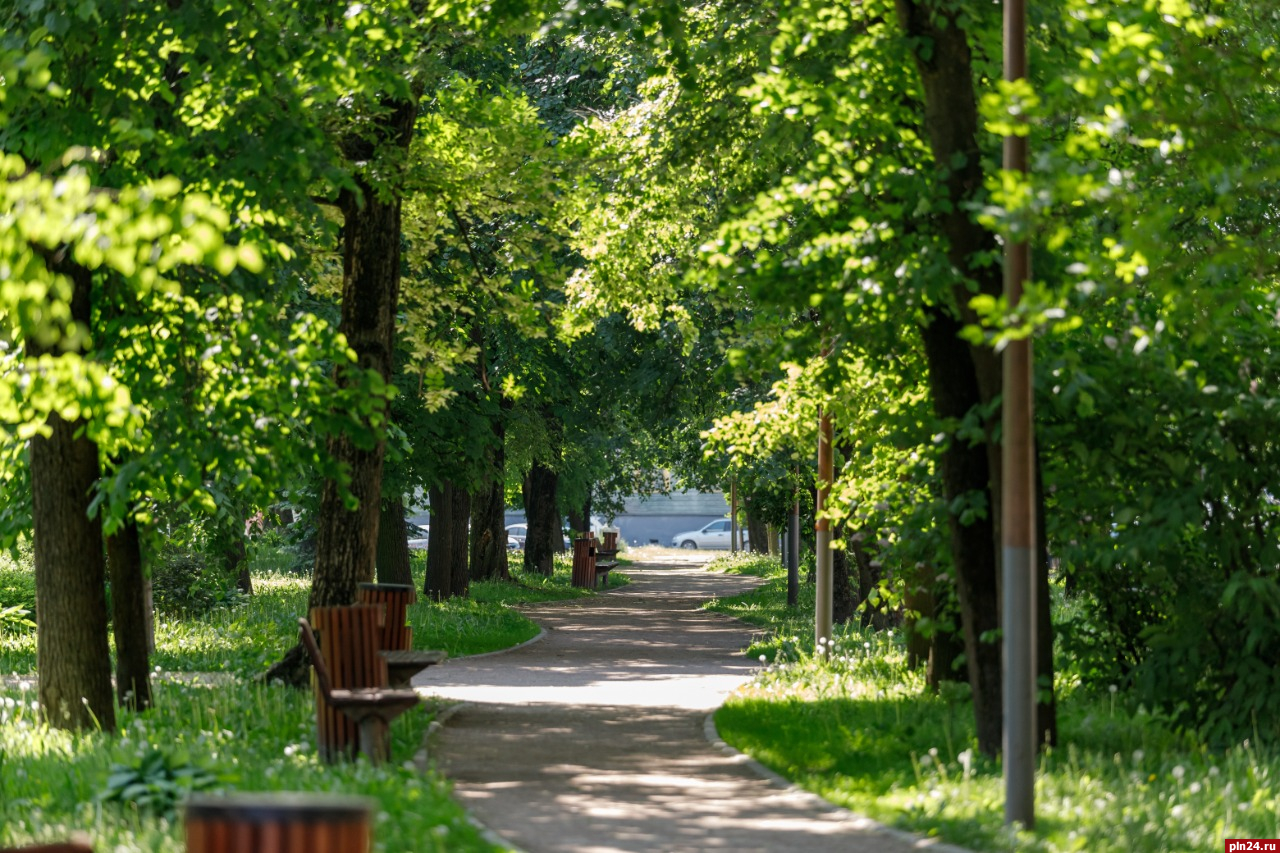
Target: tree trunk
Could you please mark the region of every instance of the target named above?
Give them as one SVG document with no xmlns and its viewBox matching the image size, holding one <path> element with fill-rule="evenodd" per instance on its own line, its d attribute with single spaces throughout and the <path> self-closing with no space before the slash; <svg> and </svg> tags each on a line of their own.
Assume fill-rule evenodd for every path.
<svg viewBox="0 0 1280 853">
<path fill-rule="evenodd" d="M 49 436 L 35 435 L 29 444 L 37 612 L 37 658 L 39 699 L 44 719 L 55 728 L 73 729 L 99 726 L 104 731 L 114 731 L 116 727 L 112 690 L 105 589 L 105 558 L 101 522 L 88 516 L 93 490 L 100 476 L 98 446 L 82 433 L 85 420 L 68 421 L 55 412 L 48 417 Z M 71 318 L 87 329 L 91 324 L 92 272 L 78 265 L 67 264 L 64 271 L 72 281 Z M 28 355 L 33 358 L 52 352 L 28 340 Z"/>
<path fill-rule="evenodd" d="M 504 397 L 500 401 L 500 414 L 494 418 L 492 428 L 495 440 L 491 455 L 491 468 L 489 484 L 472 497 L 472 529 L 476 532 L 472 542 L 471 565 L 471 578 L 475 580 L 510 580 L 505 521 L 506 502 L 505 497 L 505 427 L 503 418 L 512 405 Z"/>
<path fill-rule="evenodd" d="M 221 518 L 216 522 L 218 526 L 216 537 L 218 554 L 222 562 L 225 576 L 236 577 L 237 588 L 244 594 L 252 595 L 252 583 L 247 560 L 247 553 L 244 514 L 237 505 L 229 518 Z"/>
<path fill-rule="evenodd" d="M 990 516 L 988 453 L 985 444 L 971 445 L 967 439 L 952 434 L 942 453 L 940 469 L 946 503 L 951 507 L 977 505 L 966 522 L 955 512 L 947 513 L 967 661 L 980 751 L 993 756 L 1000 751 L 1002 734 L 1001 651 L 998 643 L 982 640 L 983 635 L 1000 628 L 994 524 Z M 968 346 L 958 336 L 961 324 L 940 309 L 929 310 L 930 323 L 922 328 L 935 412 L 945 422 L 958 423 L 981 403 Z"/>
<path fill-rule="evenodd" d="M 832 616 L 833 624 L 844 625 L 853 617 L 857 604 L 852 586 L 848 546 L 845 548 L 833 549 Z M 834 532 L 835 539 L 844 538 L 845 523 L 841 523 Z M 754 531 L 752 531 L 752 549 L 755 549 Z M 750 524 L 751 516 L 747 516 Z"/>
<path fill-rule="evenodd" d="M 924 96 L 924 124 L 934 161 L 951 203 L 938 219 L 947 243 L 948 259 L 960 275 L 952 287 L 956 314 L 937 304 L 927 309 L 923 331 L 934 409 L 941 418 L 959 422 L 979 404 L 994 402 L 1001 390 L 1001 361 L 989 347 L 970 347 L 956 337 L 964 323 L 975 319 L 969 305 L 974 285 L 983 294 L 998 295 L 1003 291 L 1002 270 L 989 261 L 998 248 L 993 235 L 974 220 L 968 205 L 982 192 L 984 179 L 978 135 L 979 122 L 968 38 L 955 22 L 956 11 L 943 4 L 917 0 L 895 0 L 899 21 L 913 43 Z M 980 636 L 999 627 L 998 586 L 999 571 L 1000 449 L 990 438 L 995 423 L 987 422 L 987 445 L 975 447 L 954 436 L 943 453 L 942 472 L 946 501 L 953 506 L 980 499 L 979 517 L 966 525 L 952 512 L 949 523 L 980 751 L 993 756 L 1000 750 L 1002 734 L 1001 656 L 999 644 L 982 642 Z"/>
<path fill-rule="evenodd" d="M 381 583 L 412 585 L 413 580 L 410 555 L 404 521 L 404 507 L 402 497 L 383 500 L 377 543 L 376 565 L 377 581 Z"/>
<path fill-rule="evenodd" d="M 769 553 L 769 533 L 767 525 L 756 515 L 750 510 L 749 505 L 746 515 L 746 523 L 748 542 L 748 548 L 752 553 L 765 554 Z M 836 595 L 840 595 L 837 590 Z"/>
<path fill-rule="evenodd" d="M 553 573 L 553 558 L 555 553 L 563 548 L 557 499 L 558 473 L 535 459 L 526 482 L 525 501 L 528 530 L 524 554 L 524 571 L 549 576 Z"/>
<path fill-rule="evenodd" d="M 116 649 L 116 686 L 119 705 L 137 711 L 147 710 L 152 704 L 150 683 L 149 642 L 146 586 L 139 531 L 136 521 L 130 517 L 106 542 L 109 572 L 112 590 L 112 626 Z"/>
<path fill-rule="evenodd" d="M 1036 529 L 1037 552 L 1036 557 L 1036 589 L 1037 697 L 1036 720 L 1039 746 L 1057 746 L 1057 740 L 1056 696 L 1054 685 L 1053 632 L 1050 594 L 1050 564 L 1047 540 L 1045 494 L 1039 450 L 1037 445 L 1035 473 Z"/>
<path fill-rule="evenodd" d="M 907 612 L 904 628 L 905 630 L 909 669 L 915 670 L 928 662 L 931 644 L 931 638 L 918 629 L 918 623 L 922 619 L 934 621 L 935 604 L 933 593 L 934 573 L 931 567 L 921 567 L 906 583 L 903 599 L 904 608 Z"/>
<path fill-rule="evenodd" d="M 464 597 L 468 595 L 469 575 L 469 556 L 470 552 L 469 529 L 471 506 L 471 497 L 468 490 L 455 484 L 452 490 L 451 525 L 449 530 L 452 540 L 450 559 L 450 595 L 456 597 Z"/>
<path fill-rule="evenodd" d="M 449 480 L 429 490 L 431 533 L 428 539 L 427 562 L 424 584 L 424 595 L 429 599 L 439 601 L 445 600 L 452 596 L 453 537 L 451 532 L 453 527 L 453 484 Z"/>
<path fill-rule="evenodd" d="M 340 368 L 336 379 L 346 388 L 361 383 L 365 372 L 374 371 L 389 388 L 393 369 L 395 323 L 401 275 L 401 196 L 370 184 L 363 171 L 368 163 L 378 161 L 382 144 L 407 152 L 412 137 L 417 107 L 412 101 L 389 102 L 368 133 L 340 140 L 344 157 L 353 167 L 355 188 L 340 191 L 337 203 L 343 214 L 343 284 L 340 329 L 356 356 L 356 368 Z M 328 439 L 328 455 L 350 475 L 346 490 L 330 477 L 323 484 L 317 522 L 316 558 L 308 607 L 353 604 L 359 583 L 374 580 L 385 440 L 358 443 L 345 434 Z M 307 683 L 308 661 L 298 644 L 267 675 L 301 687 Z M 374 400 L 375 411 L 364 427 L 381 433 L 389 412 L 385 396 Z M 355 509 L 348 508 L 345 491 L 355 500 Z M 397 167 L 388 162 L 384 175 L 392 175 Z"/>
</svg>

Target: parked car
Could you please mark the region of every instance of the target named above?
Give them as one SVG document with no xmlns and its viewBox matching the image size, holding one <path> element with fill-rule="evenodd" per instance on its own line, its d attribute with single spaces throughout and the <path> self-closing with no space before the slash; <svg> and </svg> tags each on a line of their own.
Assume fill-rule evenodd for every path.
<svg viewBox="0 0 1280 853">
<path fill-rule="evenodd" d="M 509 536 L 508 549 L 524 549 L 528 533 L 528 524 L 522 522 L 508 525 L 505 528 Z M 572 548 L 572 543 L 570 538 L 566 535 L 563 540 L 565 549 Z M 510 541 L 511 539 L 515 540 L 517 544 L 513 546 Z"/>
<path fill-rule="evenodd" d="M 514 547 L 517 549 L 523 548 L 527 535 L 528 525 L 525 523 L 516 523 L 505 526 L 509 541 L 507 546 L 511 548 L 511 540 L 516 543 Z"/>
<path fill-rule="evenodd" d="M 408 547 L 412 550 L 424 550 L 428 548 L 429 532 L 429 526 L 420 526 L 409 522 L 405 522 L 405 528 L 408 539 Z"/>
<path fill-rule="evenodd" d="M 671 543 L 672 547 L 677 547 L 689 549 L 723 549 L 727 550 L 731 548 L 731 519 L 720 519 L 706 524 L 701 529 L 679 533 L 674 536 Z M 745 530 L 742 530 L 742 540 L 744 547 L 747 541 Z"/>
</svg>

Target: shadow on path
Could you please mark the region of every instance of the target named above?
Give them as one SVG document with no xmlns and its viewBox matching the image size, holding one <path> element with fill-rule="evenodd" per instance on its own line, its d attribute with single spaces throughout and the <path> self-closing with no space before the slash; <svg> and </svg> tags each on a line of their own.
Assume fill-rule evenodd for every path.
<svg viewBox="0 0 1280 853">
<path fill-rule="evenodd" d="M 440 696 L 468 701 L 444 725 L 434 758 L 455 784 L 455 796 L 485 825 L 523 850 L 610 853 L 614 851 L 826 851 L 895 853 L 919 848 L 924 842 L 882 832 L 873 824 L 801 792 L 779 786 L 761 776 L 743 758 L 711 745 L 704 731 L 706 714 L 751 676 L 753 665 L 741 653 L 753 630 L 735 620 L 696 609 L 702 601 L 746 592 L 760 581 L 753 578 L 711 574 L 685 567 L 629 566 L 633 585 L 591 598 L 524 609 L 548 631 L 544 640 L 505 654 L 435 667 L 416 685 Z"/>
</svg>

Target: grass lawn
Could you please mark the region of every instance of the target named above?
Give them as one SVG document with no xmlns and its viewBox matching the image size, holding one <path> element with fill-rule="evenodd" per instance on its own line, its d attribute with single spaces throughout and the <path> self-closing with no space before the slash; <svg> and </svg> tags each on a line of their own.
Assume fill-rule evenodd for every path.
<svg viewBox="0 0 1280 853">
<path fill-rule="evenodd" d="M 1276 838 L 1280 832 L 1280 754 L 1250 741 L 1215 751 L 1142 708 L 1128 706 L 1122 694 L 1092 695 L 1068 685 L 1060 686 L 1060 746 L 1042 757 L 1037 780 L 1037 828 L 1014 836 L 1003 827 L 1003 785 L 999 763 L 976 755 L 971 707 L 964 686 L 938 697 L 926 694 L 921 674 L 908 670 L 901 635 L 846 627 L 837 634 L 835 651 L 826 661 L 812 655 L 812 587 L 802 584 L 808 603 L 792 609 L 785 606 L 785 576 L 778 565 L 747 564 L 744 570 L 769 577 L 766 586 L 742 598 L 713 602 L 709 607 L 772 630 L 771 636 L 748 651 L 763 660 L 756 680 L 715 714 L 721 737 L 794 782 L 838 804 L 898 828 L 934 836 L 976 850 L 1061 851 L 1220 851 L 1226 838 Z M 719 560 L 714 568 L 735 570 Z"/>
<path fill-rule="evenodd" d="M 314 703 L 310 694 L 252 680 L 297 640 L 296 618 L 305 612 L 309 580 L 280 570 L 284 562 L 268 554 L 254 568 L 254 595 L 238 604 L 197 615 L 159 614 L 156 625 L 155 709 L 144 714 L 121 713 L 118 735 L 59 732 L 40 723 L 35 707 L 35 631 L 11 619 L 0 619 L 0 847 L 68 838 L 73 832 L 87 833 L 96 850 L 182 851 L 183 830 L 174 805 L 187 794 L 181 776 L 199 780 L 212 791 L 324 791 L 369 796 L 377 802 L 374 830 L 376 849 L 387 851 L 490 851 L 498 849 L 482 838 L 449 796 L 447 783 L 432 770 L 415 766 L 414 759 L 435 711 L 428 705 L 400 717 L 393 726 L 393 761 L 376 769 L 364 761 L 323 766 L 316 756 Z M 515 573 L 515 584 L 474 583 L 471 598 L 440 603 L 421 601 L 409 609 L 416 647 L 444 649 L 453 657 L 505 648 L 535 636 L 539 628 L 512 606 L 593 594 L 570 586 L 569 562 L 561 558 L 551 579 Z M 0 559 L 0 612 L 10 600 L 28 606 L 33 593 L 29 570 Z M 109 779 L 129 767 L 138 768 L 139 787 L 123 792 L 126 803 L 113 800 Z M 615 571 L 610 587 L 627 582 Z M 416 583 L 421 586 L 422 563 L 418 561 Z"/>
</svg>

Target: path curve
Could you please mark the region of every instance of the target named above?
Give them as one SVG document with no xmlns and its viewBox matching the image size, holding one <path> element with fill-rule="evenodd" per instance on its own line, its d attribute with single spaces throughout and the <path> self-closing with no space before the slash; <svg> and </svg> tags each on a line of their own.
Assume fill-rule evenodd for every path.
<svg viewBox="0 0 1280 853">
<path fill-rule="evenodd" d="M 708 741 L 706 715 L 749 678 L 754 665 L 741 654 L 754 629 L 736 620 L 697 609 L 703 601 L 749 591 L 757 579 L 712 573 L 686 565 L 642 564 L 626 568 L 633 584 L 595 597 L 528 607 L 521 611 L 545 627 L 546 639 L 502 655 L 455 660 L 424 673 L 414 685 L 438 696 L 467 702 L 448 717 L 430 756 L 454 783 L 455 797 L 483 824 L 506 842 L 528 852 L 621 853 L 629 851 L 774 851 L 897 853 L 929 846 L 929 842 L 894 833 L 757 772 L 752 761 Z"/>
</svg>

